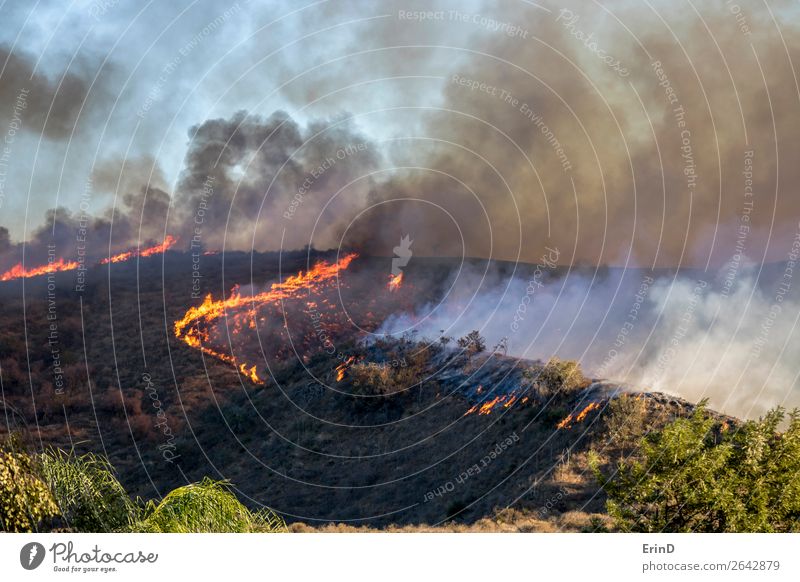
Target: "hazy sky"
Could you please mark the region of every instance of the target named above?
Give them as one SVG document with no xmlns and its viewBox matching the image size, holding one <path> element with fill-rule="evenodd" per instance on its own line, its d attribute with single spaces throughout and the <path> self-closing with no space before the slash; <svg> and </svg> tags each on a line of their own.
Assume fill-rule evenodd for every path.
<svg viewBox="0 0 800 582">
<path fill-rule="evenodd" d="M 421 253 L 475 255 L 535 261 L 549 244 L 577 263 L 720 265 L 743 248 L 752 261 L 784 259 L 798 228 L 800 166 L 794 162 L 800 143 L 797 10 L 790 2 L 533 2 L 514 0 L 499 2 L 213 1 L 139 2 L 120 0 L 22 2 L 0 1 L 0 133 L 4 133 L 0 225 L 9 231 L 0 246 L 13 262 L 22 242 L 36 238 L 50 208 L 83 209 L 106 220 L 142 210 L 139 202 L 123 199 L 147 186 L 163 194 L 158 213 L 172 203 L 170 228 L 182 233 L 196 208 L 200 178 L 218 173 L 216 220 L 205 235 L 210 245 L 260 249 L 299 246 L 307 240 L 326 248 L 345 240 L 383 252 L 402 233 L 411 232 Z M 298 214 L 284 218 L 304 181 L 342 147 L 362 143 L 366 152 L 347 154 L 301 197 Z"/>
</svg>

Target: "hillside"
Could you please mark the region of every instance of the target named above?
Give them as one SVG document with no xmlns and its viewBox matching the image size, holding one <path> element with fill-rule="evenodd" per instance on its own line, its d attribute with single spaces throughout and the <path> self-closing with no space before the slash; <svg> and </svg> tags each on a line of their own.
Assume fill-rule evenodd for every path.
<svg viewBox="0 0 800 582">
<path fill-rule="evenodd" d="M 258 372 L 265 382 L 256 383 L 227 363 L 191 347 L 174 336 L 172 325 L 201 300 L 193 292 L 192 262 L 187 255 L 171 252 L 161 258 L 91 270 L 84 290 L 76 293 L 70 273 L 58 274 L 53 298 L 43 277 L 0 285 L 0 359 L 6 431 L 20 432 L 33 450 L 53 446 L 108 455 L 129 493 L 148 498 L 208 476 L 232 481 L 236 495 L 252 509 L 266 504 L 281 514 L 296 532 L 314 528 L 423 528 L 439 526 L 457 530 L 583 531 L 610 527 L 605 496 L 587 463 L 587 452 L 595 450 L 608 465 L 631 453 L 635 437 L 693 411 L 693 404 L 661 394 L 647 393 L 624 399 L 627 408 L 620 414 L 615 386 L 587 379 L 571 364 L 522 361 L 467 341 L 428 341 L 410 336 L 366 341 L 348 333 L 335 334 L 336 351 L 312 348 L 295 358 L 283 357 L 284 343 Z M 262 286 L 308 267 L 308 257 L 299 253 L 290 256 L 233 254 L 203 257 L 202 292 L 222 296 L 235 284 Z M 448 265 L 444 261 L 417 261 L 429 281 L 447 281 Z M 393 296 L 399 302 L 424 302 L 441 291 L 434 284 Z M 354 276 L 380 272 L 381 259 L 363 259 Z M 374 307 L 361 309 L 379 323 Z"/>
</svg>

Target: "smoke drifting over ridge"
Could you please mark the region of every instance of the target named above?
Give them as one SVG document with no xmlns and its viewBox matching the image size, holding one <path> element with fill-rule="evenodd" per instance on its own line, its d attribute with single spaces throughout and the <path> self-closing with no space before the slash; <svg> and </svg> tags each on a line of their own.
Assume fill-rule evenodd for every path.
<svg viewBox="0 0 800 582">
<path fill-rule="evenodd" d="M 742 264 L 730 285 L 726 284 L 728 269 L 717 273 L 652 271 L 644 269 L 614 269 L 603 272 L 555 270 L 549 262 L 554 253 L 547 253 L 535 269 L 524 268 L 515 278 L 498 277 L 495 272 L 468 266 L 443 286 L 451 290 L 442 301 L 421 306 L 412 312 L 396 314 L 385 321 L 378 334 L 399 335 L 413 331 L 421 337 L 436 338 L 442 335 L 460 337 L 477 328 L 491 346 L 506 344 L 509 355 L 546 361 L 552 357 L 580 360 L 588 376 L 612 380 L 635 389 L 659 391 L 678 395 L 695 402 L 708 397 L 713 408 L 744 418 L 755 418 L 777 405 L 800 407 L 797 363 L 800 356 L 800 340 L 797 323 L 800 318 L 800 295 L 792 282 L 791 264 L 761 270 L 754 263 Z M 790 251 L 795 262 L 800 255 L 800 238 Z"/>
<path fill-rule="evenodd" d="M 664 14 L 665 24 L 650 10 L 621 12 L 619 3 L 607 8 L 626 23 L 636 36 L 628 35 L 602 8 L 570 3 L 533 16 L 533 8 L 505 9 L 487 16 L 523 27 L 529 37 L 480 34 L 475 50 L 462 51 L 459 63 L 445 72 L 444 103 L 426 116 L 425 135 L 440 140 L 433 153 L 427 147 L 402 149 L 395 163 L 431 168 L 381 184 L 374 197 L 421 197 L 441 203 L 454 212 L 463 231 L 469 233 L 467 255 L 490 256 L 488 228 L 483 214 L 474 210 L 460 180 L 478 195 L 490 218 L 495 258 L 514 260 L 521 245 L 523 260 L 535 261 L 544 244 L 561 247 L 566 256 L 591 263 L 624 264 L 630 251 L 634 264 L 668 266 L 681 264 L 721 266 L 731 256 L 746 203 L 750 203 L 748 246 L 756 258 L 764 252 L 768 235 L 786 241 L 796 229 L 800 201 L 791 194 L 800 178 L 788 155 L 799 146 L 800 127 L 796 113 L 800 101 L 791 60 L 798 57 L 795 23 L 780 20 L 787 48 L 764 11 L 748 10 L 751 33 L 744 37 L 732 14 L 720 5 Z M 629 74 L 624 77 L 597 56 L 599 49 L 623 63 Z M 372 222 L 364 225 L 363 239 L 385 231 Z M 420 228 L 419 241 L 439 226 L 438 222 Z M 745 196 L 747 157 L 753 196 Z M 383 222 L 390 224 L 398 219 L 389 207 Z M 448 23 L 433 20 L 417 26 L 442 27 Z M 777 250 L 767 256 L 779 260 L 783 251 Z M 397 21 L 386 24 L 397 31 Z"/>
</svg>

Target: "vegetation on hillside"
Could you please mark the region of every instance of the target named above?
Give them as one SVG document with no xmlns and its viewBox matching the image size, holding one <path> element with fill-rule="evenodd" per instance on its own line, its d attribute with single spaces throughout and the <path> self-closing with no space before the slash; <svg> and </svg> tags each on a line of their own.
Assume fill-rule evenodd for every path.
<svg viewBox="0 0 800 582">
<path fill-rule="evenodd" d="M 0 530 L 8 532 L 26 532 L 35 530 L 38 524 L 55 516 L 58 510 L 53 495 L 42 480 L 36 475 L 33 469 L 34 461 L 28 455 L 8 450 L 0 450 Z"/>
<path fill-rule="evenodd" d="M 782 432 L 778 430 L 787 420 L 787 416 L 782 408 L 774 409 L 758 421 L 748 421 L 735 427 L 710 415 L 702 402 L 690 417 L 677 419 L 658 429 L 638 438 L 638 444 L 627 458 L 623 458 L 612 473 L 603 473 L 597 456 L 591 461 L 595 474 L 608 496 L 607 510 L 621 531 L 648 532 L 800 532 L 800 414 L 796 411 L 788 415 L 788 424 Z M 626 438 L 636 434 L 641 428 L 629 424 L 633 398 L 627 397 L 628 402 L 618 407 L 617 414 L 609 417 L 609 426 Z"/>
<path fill-rule="evenodd" d="M 175 489 L 159 501 L 131 499 L 116 477 L 113 468 L 104 457 L 92 454 L 77 455 L 56 449 L 33 455 L 18 451 L 13 440 L 0 453 L 0 530 L 15 532 L 54 531 L 91 532 L 161 532 L 168 533 L 213 532 L 234 533 L 287 531 L 283 519 L 267 507 L 254 513 L 238 501 L 227 482 L 207 479 Z"/>
</svg>

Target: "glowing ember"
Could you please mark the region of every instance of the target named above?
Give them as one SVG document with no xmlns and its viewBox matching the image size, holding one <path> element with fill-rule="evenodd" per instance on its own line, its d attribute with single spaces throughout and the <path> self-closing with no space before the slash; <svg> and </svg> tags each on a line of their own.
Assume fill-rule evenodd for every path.
<svg viewBox="0 0 800 582">
<path fill-rule="evenodd" d="M 576 416 L 570 414 L 559 422 L 556 427 L 558 429 L 566 429 L 571 427 L 574 422 L 582 422 L 592 410 L 596 410 L 600 408 L 600 404 L 596 402 L 591 402 Z"/>
<path fill-rule="evenodd" d="M 37 267 L 28 269 L 24 268 L 21 263 L 13 267 L 0 277 L 0 281 L 9 281 L 14 279 L 35 277 L 41 275 L 57 272 L 73 270 L 79 268 L 79 263 L 74 261 L 65 261 L 62 257 L 57 260 L 51 261 L 44 265 Z"/>
<path fill-rule="evenodd" d="M 390 291 L 394 291 L 400 288 L 402 284 L 403 280 L 403 272 L 401 271 L 398 275 L 394 276 L 390 275 L 390 278 L 387 287 Z"/>
<path fill-rule="evenodd" d="M 301 272 L 281 282 L 272 284 L 269 290 L 252 296 L 242 296 L 236 286 L 228 298 L 214 301 L 211 294 L 207 295 L 202 304 L 189 309 L 184 316 L 174 324 L 174 335 L 190 346 L 231 364 L 256 383 L 262 383 L 256 372 L 256 366 L 240 363 L 235 357 L 216 351 L 208 346 L 210 339 L 210 331 L 219 320 L 230 315 L 233 322 L 233 332 L 235 336 L 243 327 L 255 328 L 258 307 L 277 303 L 317 290 L 337 277 L 340 271 L 348 268 L 357 255 L 353 253 L 345 256 L 336 263 L 320 262 L 307 272 Z"/>
<path fill-rule="evenodd" d="M 126 261 L 137 256 L 142 257 L 147 257 L 163 253 L 176 244 L 178 239 L 168 234 L 164 239 L 163 243 L 137 251 L 135 250 L 122 253 L 106 258 L 101 261 L 101 264 L 117 263 Z"/>
</svg>

